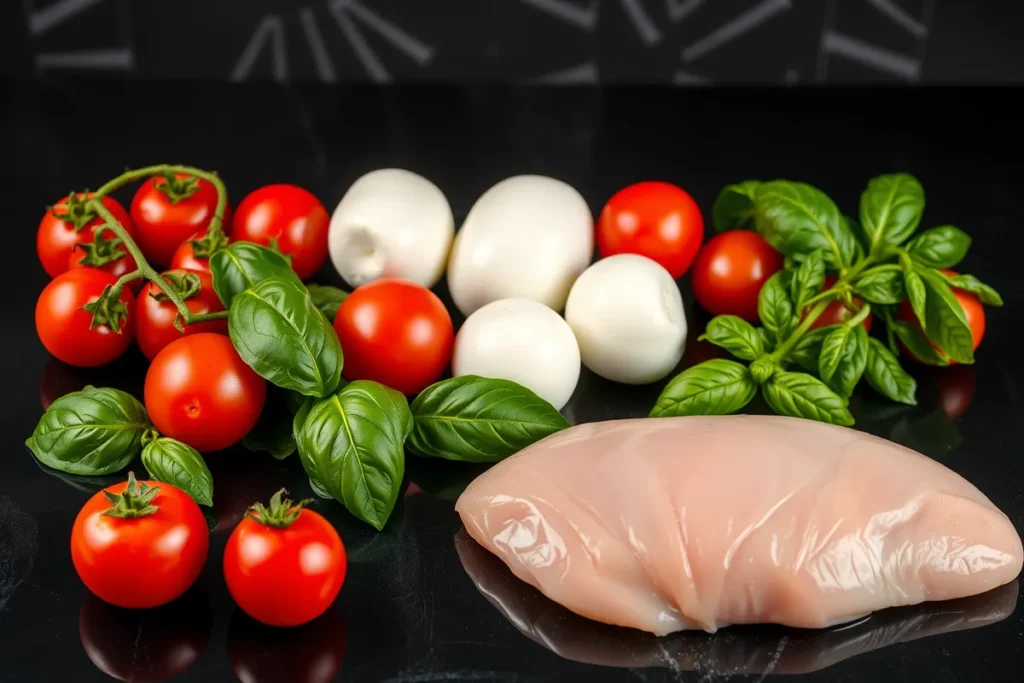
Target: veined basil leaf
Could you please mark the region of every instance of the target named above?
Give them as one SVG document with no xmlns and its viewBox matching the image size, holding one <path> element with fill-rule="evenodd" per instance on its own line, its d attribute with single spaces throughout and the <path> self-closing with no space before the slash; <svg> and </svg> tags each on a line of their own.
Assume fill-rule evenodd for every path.
<svg viewBox="0 0 1024 683">
<path fill-rule="evenodd" d="M 899 173 L 879 176 L 870 180 L 860 199 L 860 222 L 865 232 L 870 237 L 870 254 L 877 255 L 883 247 L 899 245 L 909 238 L 919 225 L 925 203 L 924 191 L 917 179 L 907 173 Z"/>
<path fill-rule="evenodd" d="M 825 327 L 813 329 L 801 336 L 797 342 L 789 352 L 784 360 L 795 362 L 809 372 L 818 373 L 819 361 L 823 340 L 829 334 L 839 326 L 834 325 Z"/>
<path fill-rule="evenodd" d="M 794 321 L 794 309 L 788 293 L 789 287 L 789 280 L 792 276 L 791 271 L 780 271 L 767 280 L 760 290 L 758 302 L 758 311 L 760 319 L 765 328 L 773 333 L 779 342 L 787 338 L 792 329 Z"/>
<path fill-rule="evenodd" d="M 117 389 L 86 386 L 83 390 L 67 394 L 54 401 L 40 419 L 26 445 L 40 462 L 53 469 L 71 474 L 88 475 L 104 475 L 122 470 L 141 452 L 143 435 L 152 427 L 142 404 L 131 395 Z"/>
<path fill-rule="evenodd" d="M 829 383 L 846 354 L 848 344 L 854 330 L 845 325 L 838 325 L 823 339 L 819 359 L 818 374 L 824 383 Z"/>
<path fill-rule="evenodd" d="M 779 369 L 779 366 L 773 358 L 767 357 L 763 357 L 754 361 L 749 367 L 750 374 L 756 384 L 761 385 L 768 381 L 773 374 Z"/>
<path fill-rule="evenodd" d="M 825 264 L 823 252 L 819 250 L 815 250 L 806 256 L 793 275 L 791 285 L 791 294 L 792 300 L 795 304 L 795 309 L 798 313 L 802 311 L 807 302 L 821 291 L 825 278 Z"/>
<path fill-rule="evenodd" d="M 955 297 L 942 274 L 934 270 L 924 269 L 919 272 L 926 291 L 926 318 L 924 328 L 926 336 L 954 360 L 961 363 L 973 363 L 973 337 L 963 309 Z"/>
<path fill-rule="evenodd" d="M 870 248 L 870 237 L 867 235 L 859 221 L 847 215 L 843 215 L 843 219 L 848 229 L 851 233 L 855 235 L 857 244 L 857 255 L 855 260 L 858 260 L 865 255 L 865 249 Z"/>
<path fill-rule="evenodd" d="M 314 305 L 308 292 L 301 283 L 297 284 L 291 280 L 274 277 L 260 282 L 236 296 L 230 309 L 228 321 L 229 335 L 241 358 L 258 374 L 277 386 L 309 396 L 321 397 L 330 394 L 338 386 L 343 360 L 341 346 L 333 327 Z"/>
<path fill-rule="evenodd" d="M 951 286 L 973 294 L 977 295 L 983 304 L 991 306 L 1002 306 L 1004 303 L 1000 294 L 993 288 L 977 279 L 975 276 L 968 274 L 959 274 L 952 276 L 946 276 L 946 280 Z"/>
<path fill-rule="evenodd" d="M 333 499 L 330 493 L 327 492 L 323 485 L 318 482 L 314 477 L 310 476 L 309 479 L 309 484 L 313 492 L 317 497 L 325 499 Z"/>
<path fill-rule="evenodd" d="M 857 252 L 856 239 L 846 224 L 834 202 L 823 192 L 807 184 L 784 181 L 774 181 L 758 185 L 755 191 L 755 213 L 757 230 L 776 249 L 789 256 L 805 255 L 822 248 L 828 263 L 835 267 L 848 266 L 854 261 Z"/>
<path fill-rule="evenodd" d="M 745 360 L 752 361 L 765 354 L 764 341 L 753 326 L 738 316 L 730 315 L 720 315 L 710 320 L 704 334 L 698 337 L 698 341 L 707 341 L 725 349 L 738 358 Z"/>
<path fill-rule="evenodd" d="M 343 503 L 352 514 L 379 530 L 383 528 L 395 506 L 405 470 L 404 442 L 412 428 L 412 417 L 406 399 L 401 393 L 371 381 L 360 380 L 350 383 L 333 394 L 313 403 L 299 430 L 297 443 L 303 466 L 314 488 L 318 487 Z"/>
<path fill-rule="evenodd" d="M 972 241 L 968 235 L 954 226 L 942 226 L 927 230 L 917 236 L 907 244 L 906 249 L 912 259 L 922 266 L 936 268 L 951 268 L 961 261 L 967 254 Z"/>
<path fill-rule="evenodd" d="M 189 494 L 197 503 L 208 507 L 213 505 L 213 478 L 203 458 L 196 450 L 185 444 L 170 438 L 158 438 L 146 444 L 142 451 L 141 459 L 152 479 L 171 484 Z"/>
<path fill-rule="evenodd" d="M 694 366 L 677 375 L 666 385 L 650 414 L 651 417 L 664 417 L 688 415 L 719 415 L 735 413 L 744 407 L 756 394 L 756 385 L 747 367 L 728 359 L 714 359 Z"/>
<path fill-rule="evenodd" d="M 315 401 L 313 398 L 305 397 L 304 402 L 300 405 L 293 418 L 292 425 L 292 429 L 293 441 L 297 444 L 299 440 L 299 436 L 303 425 Z M 338 388 L 343 388 L 344 385 Z"/>
<path fill-rule="evenodd" d="M 810 419 L 843 426 L 850 426 L 855 422 L 846 405 L 846 401 L 818 379 L 806 373 L 779 371 L 763 386 L 763 394 L 770 407 L 779 414 Z"/>
<path fill-rule="evenodd" d="M 867 361 L 868 345 L 868 337 L 863 325 L 858 324 L 852 328 L 848 336 L 838 365 L 826 384 L 842 397 L 849 398 L 864 372 Z"/>
<path fill-rule="evenodd" d="M 773 351 L 775 346 L 775 342 L 770 332 L 763 326 L 755 327 L 755 332 L 761 341 L 761 345 L 765 353 L 769 353 Z"/>
<path fill-rule="evenodd" d="M 893 331 L 905 347 L 917 358 L 922 362 L 929 365 L 942 366 L 949 366 L 949 360 L 946 354 L 932 345 L 921 330 L 917 324 L 908 321 L 894 320 L 888 326 L 889 330 Z"/>
<path fill-rule="evenodd" d="M 235 296 L 264 280 L 275 277 L 285 279 L 301 285 L 301 281 L 284 257 L 274 250 L 250 242 L 238 241 L 214 252 L 209 259 L 214 289 L 225 306 L 229 308 Z"/>
<path fill-rule="evenodd" d="M 747 229 L 753 227 L 754 219 L 754 193 L 760 181 L 748 180 L 735 184 L 729 185 L 722 189 L 715 201 L 712 210 L 713 223 L 716 232 L 722 232 L 733 229 Z"/>
<path fill-rule="evenodd" d="M 927 292 L 920 276 L 915 270 L 910 269 L 906 269 L 903 273 L 904 284 L 908 299 L 919 322 L 923 327 L 926 323 L 926 314 Z"/>
<path fill-rule="evenodd" d="M 507 380 L 465 375 L 441 381 L 424 389 L 412 403 L 413 428 L 408 440 L 409 449 L 420 455 L 469 462 L 497 462 L 541 439 L 570 426 L 567 420 L 550 404 L 525 387 Z"/>
<path fill-rule="evenodd" d="M 869 302 L 875 304 L 896 304 L 907 298 L 904 283 L 904 279 L 900 271 L 883 266 L 863 273 L 854 284 L 854 290 L 857 295 Z"/>
<path fill-rule="evenodd" d="M 333 323 L 340 305 L 347 297 L 350 294 L 339 288 L 327 285 L 320 285 L 311 283 L 306 285 L 308 291 L 315 306 L 324 314 L 327 319 Z"/>
<path fill-rule="evenodd" d="M 902 369 L 898 360 L 882 342 L 874 338 L 868 338 L 867 360 L 864 375 L 870 386 L 882 395 L 891 400 L 909 405 L 916 405 L 916 381 Z"/>
</svg>

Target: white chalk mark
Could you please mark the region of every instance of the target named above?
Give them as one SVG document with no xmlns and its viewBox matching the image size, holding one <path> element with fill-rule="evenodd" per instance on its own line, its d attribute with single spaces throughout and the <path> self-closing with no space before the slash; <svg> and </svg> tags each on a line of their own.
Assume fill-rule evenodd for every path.
<svg viewBox="0 0 1024 683">
<path fill-rule="evenodd" d="M 78 14 L 106 0 L 60 0 L 42 9 L 31 11 L 28 23 L 29 31 L 32 36 L 37 36 L 48 31 L 58 25 L 63 23 Z"/>
<path fill-rule="evenodd" d="M 919 77 L 920 69 L 920 62 L 905 56 L 830 30 L 824 37 L 824 48 L 828 54 L 841 56 L 869 67 L 911 80 L 915 80 Z"/>
<path fill-rule="evenodd" d="M 397 49 L 412 59 L 420 66 L 425 66 L 434 58 L 434 49 L 405 31 L 395 24 L 385 19 L 356 0 L 334 0 L 344 10 L 348 10 L 359 20 L 386 40 Z"/>
<path fill-rule="evenodd" d="M 703 76 L 682 71 L 676 71 L 673 76 L 672 81 L 673 85 L 706 85 L 712 83 L 709 79 Z"/>
<path fill-rule="evenodd" d="M 731 42 L 737 38 L 764 23 L 776 15 L 791 8 L 791 0 L 765 0 L 759 4 L 727 22 L 714 31 L 683 50 L 682 57 L 685 62 L 691 62 Z"/>
<path fill-rule="evenodd" d="M 910 33 L 917 38 L 923 38 L 927 36 L 927 29 L 925 25 L 914 18 L 905 10 L 893 2 L 893 0 L 867 0 L 868 3 L 872 5 L 896 24 Z"/>
<path fill-rule="evenodd" d="M 826 36 L 834 29 L 838 0 L 826 0 L 819 46 L 818 54 L 816 62 L 816 80 L 822 82 L 827 79 L 828 59 L 828 54 L 826 50 Z"/>
<path fill-rule="evenodd" d="M 623 8 L 637 32 L 646 46 L 650 47 L 655 45 L 661 41 L 662 35 L 648 14 L 641 1 L 642 0 L 621 0 Z"/>
<path fill-rule="evenodd" d="M 589 0 L 586 8 L 563 0 L 520 0 L 520 2 L 532 6 L 568 23 L 592 33 L 597 27 L 599 0 Z"/>
<path fill-rule="evenodd" d="M 312 9 L 307 7 L 300 10 L 300 21 L 307 38 L 316 68 L 322 82 L 333 82 L 337 80 L 334 67 L 326 48 Z"/>
<path fill-rule="evenodd" d="M 677 23 L 697 10 L 704 4 L 705 0 L 666 0 L 666 8 L 669 18 L 673 23 Z"/>
<path fill-rule="evenodd" d="M 256 61 L 263 49 L 264 45 L 270 44 L 273 80 L 284 83 L 288 78 L 288 66 L 285 45 L 284 23 L 279 15 L 266 15 L 261 20 L 238 60 L 230 76 L 230 81 L 242 81 L 249 75 Z"/>
<path fill-rule="evenodd" d="M 42 53 L 35 55 L 35 67 L 42 69 L 57 68 L 91 70 L 103 70 L 110 69 L 131 71 L 134 67 L 134 54 L 130 48 L 112 48 L 55 53 Z"/>
<path fill-rule="evenodd" d="M 589 84 L 597 83 L 599 79 L 599 75 L 597 65 L 593 62 L 587 62 L 549 73 L 536 78 L 534 82 L 539 84 L 556 85 Z"/>
</svg>

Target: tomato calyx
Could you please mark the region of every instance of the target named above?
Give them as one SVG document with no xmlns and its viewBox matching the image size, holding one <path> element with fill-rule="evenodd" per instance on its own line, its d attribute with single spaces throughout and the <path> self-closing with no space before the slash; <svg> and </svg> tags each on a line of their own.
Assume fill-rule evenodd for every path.
<svg viewBox="0 0 1024 683">
<path fill-rule="evenodd" d="M 104 489 L 103 493 L 108 502 L 112 505 L 111 509 L 104 511 L 102 515 L 124 519 L 129 519 L 142 517 L 154 514 L 160 509 L 152 504 L 152 500 L 160 490 L 159 486 L 151 487 L 146 484 L 139 484 L 135 478 L 134 473 L 130 471 L 128 475 L 128 485 L 121 494 L 114 494 Z"/>
<path fill-rule="evenodd" d="M 86 255 L 77 262 L 82 265 L 99 267 L 114 262 L 127 255 L 127 251 L 123 248 L 123 240 L 115 234 L 108 224 L 95 229 L 93 242 L 77 243 L 76 248 L 81 249 Z M 111 232 L 115 236 L 108 239 L 103 235 L 107 232 Z"/>
<path fill-rule="evenodd" d="M 194 257 L 198 259 L 203 259 L 208 258 L 216 251 L 222 248 L 228 244 L 228 238 L 221 229 L 214 231 L 209 231 L 201 238 L 194 240 L 189 240 L 189 243 L 192 247 Z"/>
<path fill-rule="evenodd" d="M 287 490 L 282 488 L 271 497 L 269 508 L 261 503 L 256 503 L 249 507 L 247 514 L 258 523 L 277 528 L 286 528 L 296 521 L 300 515 L 304 507 L 314 501 L 308 498 L 295 502 L 283 497 Z"/>
<path fill-rule="evenodd" d="M 201 290 L 202 286 L 200 278 L 196 273 L 190 272 L 185 272 L 181 274 L 173 272 L 165 272 L 161 276 L 180 297 L 183 301 L 195 297 Z M 170 300 L 169 296 L 163 291 L 158 289 L 148 295 L 158 302 L 164 302 Z"/>
<path fill-rule="evenodd" d="M 65 201 L 49 208 L 53 217 L 61 221 L 71 224 L 75 232 L 79 232 L 92 220 L 96 217 L 96 213 L 91 207 L 87 190 L 80 193 L 70 192 Z"/>
<path fill-rule="evenodd" d="M 118 334 L 121 334 L 123 323 L 127 323 L 128 313 L 126 304 L 120 298 L 119 291 L 116 296 L 112 293 L 114 285 L 107 285 L 100 296 L 94 301 L 85 305 L 81 308 L 93 314 L 92 320 L 90 324 L 90 329 L 105 325 L 109 327 Z"/>
<path fill-rule="evenodd" d="M 176 174 L 169 171 L 166 171 L 158 176 L 154 177 L 154 187 L 160 192 L 165 195 L 172 204 L 176 204 L 192 196 L 199 188 L 199 176 L 189 175 L 180 178 Z"/>
</svg>

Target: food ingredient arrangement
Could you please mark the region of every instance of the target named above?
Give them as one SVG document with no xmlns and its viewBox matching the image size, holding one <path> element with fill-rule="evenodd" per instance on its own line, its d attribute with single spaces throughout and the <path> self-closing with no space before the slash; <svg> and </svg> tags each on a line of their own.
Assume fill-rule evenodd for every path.
<svg viewBox="0 0 1024 683">
<path fill-rule="evenodd" d="M 72 559 L 85 585 L 106 602 L 127 607 L 153 607 L 177 598 L 195 581 L 208 557 L 208 533 L 200 506 L 212 506 L 215 483 L 202 455 L 240 444 L 282 459 L 297 454 L 315 497 L 339 501 L 352 515 L 381 531 L 393 511 L 404 478 L 406 450 L 419 457 L 494 464 L 543 440 L 532 452 L 556 451 L 578 433 L 560 413 L 576 389 L 582 366 L 614 383 L 651 384 L 670 376 L 682 359 L 689 330 L 678 280 L 691 270 L 695 298 L 714 316 L 701 336 L 749 365 L 719 358 L 688 368 L 669 381 L 650 416 L 720 415 L 740 411 L 760 389 L 771 408 L 781 414 L 849 426 L 848 399 L 861 378 L 892 401 L 914 403 L 916 386 L 897 359 L 901 354 L 936 366 L 972 362 L 985 328 L 983 305 L 1001 305 L 999 294 L 976 278 L 950 271 L 965 255 L 971 239 L 950 225 L 916 233 L 925 204 L 918 181 L 904 174 L 876 177 L 863 194 L 858 220 L 844 216 L 825 194 L 802 183 L 749 181 L 725 188 L 711 209 L 716 235 L 704 245 L 704 221 L 697 203 L 682 189 L 665 182 L 639 182 L 613 195 L 595 223 L 583 196 L 566 183 L 545 176 L 515 176 L 495 184 L 476 201 L 457 233 L 445 194 L 427 179 L 403 169 L 374 170 L 353 183 L 332 214 L 304 188 L 280 183 L 256 189 L 232 208 L 218 174 L 187 166 L 159 165 L 126 172 L 91 192 L 71 193 L 48 210 L 37 231 L 37 254 L 51 281 L 37 299 L 36 325 L 40 340 L 54 357 L 73 366 L 96 367 L 116 360 L 136 341 L 148 364 L 142 401 L 120 390 L 90 386 L 52 401 L 26 444 L 43 466 L 79 476 L 110 475 L 141 463 L 150 476 L 105 488 L 83 506 L 72 531 Z M 342 539 L 324 518 L 281 490 L 266 504 L 256 502 L 228 540 L 222 566 L 230 593 L 244 611 L 265 624 L 295 627 L 326 611 L 343 585 L 347 562 Z M 498 539 L 511 531 L 482 528 L 484 502 L 467 492 L 458 505 L 469 530 L 522 576 L 573 610 L 573 599 L 521 568 Z M 695 422 L 647 419 L 633 427 L 642 432 L 672 433 L 683 444 Z M 431 290 L 445 275 L 453 302 L 466 319 L 457 332 L 443 303 Z M 310 282 L 328 259 L 353 291 Z M 481 477 L 471 490 L 509 485 L 503 464 Z M 713 609 L 699 618 L 679 605 L 680 618 L 705 628 L 719 623 Z M 140 182 L 128 212 L 111 195 L 118 188 Z M 583 610 L 589 616 L 643 628 L 651 622 Z M 636 483 L 633 494 L 647 496 L 664 473 Z M 601 504 L 623 502 L 611 489 L 587 493 Z M 785 427 L 797 436 L 819 428 L 796 420 Z M 776 614 L 753 612 L 746 619 L 795 623 Z M 873 316 L 886 326 L 883 338 L 869 336 Z"/>
</svg>

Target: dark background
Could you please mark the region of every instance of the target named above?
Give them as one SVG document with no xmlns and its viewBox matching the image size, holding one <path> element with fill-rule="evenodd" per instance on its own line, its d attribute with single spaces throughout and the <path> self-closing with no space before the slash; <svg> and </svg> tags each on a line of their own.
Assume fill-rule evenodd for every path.
<svg viewBox="0 0 1024 683">
<path fill-rule="evenodd" d="M 120 78 L 184 77 L 217 80 L 309 80 L 358 82 L 454 81 L 583 83 L 604 82 L 701 84 L 708 83 L 1018 83 L 1024 80 L 1024 45 L 1018 30 L 1024 23 L 1024 4 L 1015 0 L 94 0 L 4 0 L 0 5 L 0 62 L 5 73 L 22 77 L 88 72 Z"/>
</svg>

